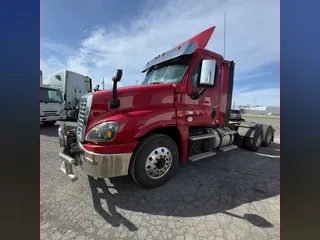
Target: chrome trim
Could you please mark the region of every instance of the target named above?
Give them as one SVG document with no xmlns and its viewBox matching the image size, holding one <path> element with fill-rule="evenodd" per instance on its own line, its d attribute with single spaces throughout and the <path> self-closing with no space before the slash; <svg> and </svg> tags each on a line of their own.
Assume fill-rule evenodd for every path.
<svg viewBox="0 0 320 240">
<path fill-rule="evenodd" d="M 100 178 L 108 178 L 113 177 L 124 176 L 128 175 L 129 170 L 129 166 L 132 154 L 133 153 L 110 154 L 100 154 L 91 152 L 86 150 L 81 143 L 78 143 L 80 148 L 84 151 L 84 154 L 81 154 L 80 159 L 80 166 L 83 171 L 87 174 L 93 177 Z"/>
<path fill-rule="evenodd" d="M 72 181 L 70 182 L 74 182 L 78 180 L 78 178 L 73 172 L 73 166 L 76 160 L 69 156 L 64 153 L 65 152 L 65 148 L 64 147 L 60 147 L 60 150 L 59 155 L 63 161 L 60 169 L 63 173 L 65 175 Z"/>
<path fill-rule="evenodd" d="M 188 42 L 181 45 L 179 50 L 176 48 L 180 46 L 178 46 L 156 57 L 147 63 L 143 69 L 142 72 L 144 72 L 153 66 L 166 61 L 179 57 L 183 55 L 188 55 L 192 54 L 196 50 L 198 46 L 196 43 L 192 42 Z"/>
<path fill-rule="evenodd" d="M 77 139 L 81 142 L 83 142 L 85 138 L 85 136 L 84 136 L 91 108 L 92 104 L 92 95 L 93 94 L 89 93 L 81 97 L 81 99 L 79 105 L 79 115 L 77 125 Z"/>
</svg>

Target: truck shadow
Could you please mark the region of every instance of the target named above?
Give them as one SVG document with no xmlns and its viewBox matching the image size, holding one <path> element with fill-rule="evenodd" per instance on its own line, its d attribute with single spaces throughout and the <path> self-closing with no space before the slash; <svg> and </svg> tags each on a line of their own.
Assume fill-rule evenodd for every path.
<svg viewBox="0 0 320 240">
<path fill-rule="evenodd" d="M 117 211 L 116 207 L 117 203 L 115 202 L 117 198 L 114 198 L 110 192 L 108 187 L 104 179 L 95 179 L 89 176 L 88 177 L 89 183 L 91 191 L 93 202 L 93 206 L 96 212 L 109 223 L 114 227 L 119 227 L 121 224 L 131 231 L 135 231 L 139 229 L 132 223 L 118 212 Z M 109 212 L 105 211 L 107 210 L 102 207 L 101 200 L 105 200 L 107 204 L 108 210 Z M 99 193 L 99 188 L 102 192 L 103 193 Z"/>
<path fill-rule="evenodd" d="M 253 153 L 243 149 L 238 149 L 224 153 L 219 153 L 212 158 L 194 163 L 189 163 L 181 166 L 180 171 L 176 177 L 163 186 L 154 189 L 148 190 L 143 189 L 135 184 L 131 177 L 123 177 L 106 180 L 89 177 L 89 181 L 95 210 L 107 221 L 114 226 L 122 224 L 132 231 L 137 230 L 137 227 L 117 212 L 116 207 L 121 209 L 155 215 L 185 217 L 191 217 L 209 215 L 217 213 L 221 213 L 242 219 L 256 226 L 264 228 L 272 227 L 273 225 L 265 219 L 255 214 L 251 214 L 247 213 L 241 216 L 227 211 L 242 205 L 269 198 L 279 195 L 279 171 L 280 145 L 273 143 L 269 148 L 262 148 L 257 152 Z M 101 206 L 101 200 L 106 201 L 109 213 Z"/>
</svg>

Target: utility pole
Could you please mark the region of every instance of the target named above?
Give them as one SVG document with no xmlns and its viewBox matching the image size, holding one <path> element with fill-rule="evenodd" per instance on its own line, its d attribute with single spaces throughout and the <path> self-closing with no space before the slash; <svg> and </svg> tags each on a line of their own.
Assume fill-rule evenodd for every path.
<svg viewBox="0 0 320 240">
<path fill-rule="evenodd" d="M 102 84 L 102 88 L 104 91 L 105 87 L 105 84 L 104 79 L 103 77 Z"/>
</svg>

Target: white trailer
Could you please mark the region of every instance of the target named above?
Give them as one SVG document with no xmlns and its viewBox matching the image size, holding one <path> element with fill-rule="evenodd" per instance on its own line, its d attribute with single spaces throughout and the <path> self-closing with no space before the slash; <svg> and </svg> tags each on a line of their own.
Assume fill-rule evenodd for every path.
<svg viewBox="0 0 320 240">
<path fill-rule="evenodd" d="M 77 119 L 78 117 L 79 102 L 81 97 L 87 93 L 92 91 L 92 80 L 91 78 L 69 70 L 62 70 L 57 72 L 50 77 L 46 82 L 49 86 L 58 89 L 62 92 L 65 106 L 64 107 L 66 117 L 70 119 Z"/>
</svg>

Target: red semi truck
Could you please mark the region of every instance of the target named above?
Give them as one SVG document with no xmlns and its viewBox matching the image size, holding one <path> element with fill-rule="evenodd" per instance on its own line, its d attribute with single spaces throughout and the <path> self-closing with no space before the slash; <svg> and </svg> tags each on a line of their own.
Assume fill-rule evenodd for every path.
<svg viewBox="0 0 320 240">
<path fill-rule="evenodd" d="M 113 89 L 89 93 L 82 97 L 77 128 L 71 129 L 64 124 L 59 127 L 60 156 L 62 160 L 61 171 L 73 181 L 78 180 L 73 171 L 73 166 L 79 166 L 88 175 L 98 178 L 109 178 L 131 174 L 136 183 L 145 188 L 152 188 L 157 187 L 165 183 L 175 175 L 180 164 L 213 156 L 219 151 L 225 152 L 241 146 L 255 152 L 262 146 L 269 146 L 274 137 L 274 130 L 272 126 L 249 122 L 233 123 L 229 121 L 232 98 L 235 63 L 224 59 L 221 55 L 205 49 L 215 27 L 211 27 L 168 51 L 157 56 L 145 65 L 143 70 L 146 74 L 145 79 L 140 86 L 124 87 L 117 89 L 117 82 L 121 81 L 122 71 L 117 69 L 112 79 L 114 82 Z"/>
</svg>

